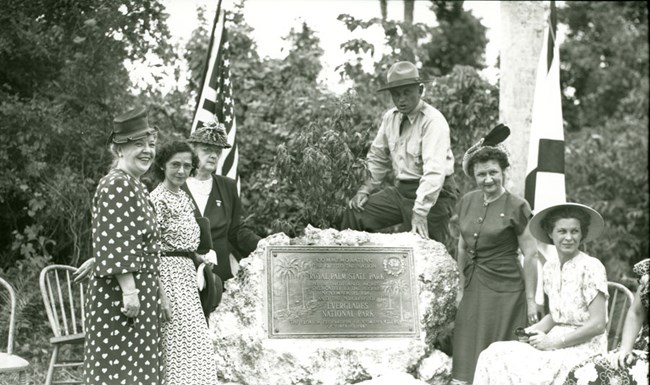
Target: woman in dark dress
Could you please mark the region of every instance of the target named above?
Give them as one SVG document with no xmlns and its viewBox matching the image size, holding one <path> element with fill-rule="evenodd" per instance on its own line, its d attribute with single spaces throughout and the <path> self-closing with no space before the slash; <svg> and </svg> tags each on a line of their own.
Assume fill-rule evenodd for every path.
<svg viewBox="0 0 650 385">
<path fill-rule="evenodd" d="M 116 118 L 111 136 L 111 149 L 116 159 L 114 166 L 100 181 L 93 199 L 92 222 L 93 254 L 96 262 L 89 281 L 86 306 L 84 361 L 84 383 L 93 385 L 112 384 L 164 384 L 159 330 L 161 318 L 167 318 L 170 314 L 167 300 L 160 288 L 158 271 L 159 255 L 159 232 L 154 210 L 149 201 L 148 193 L 140 178 L 150 167 L 154 159 L 157 130 L 149 127 L 145 109 L 136 109 Z"/>
<path fill-rule="evenodd" d="M 196 175 L 187 179 L 186 183 L 181 188 L 190 195 L 196 206 L 195 215 L 209 218 L 213 246 L 217 256 L 217 264 L 213 270 L 223 283 L 232 277 L 231 254 L 237 260 L 246 257 L 257 248 L 257 244 L 260 238 L 241 222 L 241 204 L 235 180 L 215 174 L 220 156 L 223 148 L 230 148 L 223 125 L 218 122 L 211 125 L 200 128 L 193 133 L 188 140 L 199 159 L 199 164 Z"/>
<path fill-rule="evenodd" d="M 510 132 L 506 126 L 500 125 L 466 152 L 463 161 L 463 169 L 466 175 L 474 179 L 480 190 L 469 192 L 458 203 L 458 216 L 460 227 L 457 264 L 461 273 L 461 299 L 456 318 L 453 339 L 452 384 L 467 384 L 472 382 L 479 353 L 493 342 L 516 339 L 513 331 L 518 327 L 537 321 L 537 306 L 534 299 L 536 284 L 536 263 L 537 253 L 536 242 L 526 228 L 531 215 L 528 203 L 523 199 L 507 191 L 504 187 L 505 171 L 509 165 L 508 154 L 501 142 Z M 520 249 L 524 254 L 523 272 L 518 257 Z"/>
</svg>

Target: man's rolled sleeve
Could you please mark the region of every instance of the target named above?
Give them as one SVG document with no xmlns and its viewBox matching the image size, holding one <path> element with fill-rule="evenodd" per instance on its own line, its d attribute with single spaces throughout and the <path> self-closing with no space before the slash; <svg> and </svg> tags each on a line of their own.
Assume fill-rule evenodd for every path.
<svg viewBox="0 0 650 385">
<path fill-rule="evenodd" d="M 413 212 L 419 215 L 427 216 L 430 210 L 437 201 L 445 180 L 447 172 L 447 157 L 450 152 L 451 145 L 450 140 L 450 132 L 448 124 L 444 119 L 433 119 L 427 124 L 423 126 L 422 147 L 423 173 L 416 194 L 416 198 L 413 209 Z"/>
</svg>

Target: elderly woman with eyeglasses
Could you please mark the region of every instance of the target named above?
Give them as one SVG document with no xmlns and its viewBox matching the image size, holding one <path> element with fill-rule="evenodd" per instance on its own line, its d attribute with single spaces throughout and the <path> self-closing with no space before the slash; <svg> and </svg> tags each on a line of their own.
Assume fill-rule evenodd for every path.
<svg viewBox="0 0 650 385">
<path fill-rule="evenodd" d="M 549 301 L 550 312 L 538 322 L 522 330 L 519 341 L 493 343 L 479 355 L 473 385 L 497 384 L 502 385 L 539 385 L 562 384 L 571 368 L 588 357 L 607 352 L 606 324 L 608 291 L 605 268 L 599 260 L 581 251 L 580 246 L 585 242 L 597 238 L 605 227 L 601 215 L 591 208 L 577 203 L 565 203 L 546 208 L 535 214 L 529 224 L 530 233 L 540 242 L 554 245 L 557 252 L 557 258 L 548 256 L 543 268 L 543 287 Z"/>
</svg>

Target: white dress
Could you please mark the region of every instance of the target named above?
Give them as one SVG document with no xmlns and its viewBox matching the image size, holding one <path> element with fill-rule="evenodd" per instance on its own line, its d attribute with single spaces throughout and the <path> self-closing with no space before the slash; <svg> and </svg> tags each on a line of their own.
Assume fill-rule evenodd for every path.
<svg viewBox="0 0 650 385">
<path fill-rule="evenodd" d="M 526 343 L 515 341 L 493 343 L 479 355 L 473 385 L 539 385 L 562 384 L 569 371 L 576 365 L 588 357 L 607 352 L 607 335 L 603 332 L 584 343 L 557 350 L 545 351 L 539 350 Z M 561 269 L 559 261 L 550 261 L 545 264 L 543 270 L 544 290 L 549 299 L 550 314 L 557 324 L 547 334 L 552 337 L 565 335 L 578 328 L 589 319 L 588 305 L 596 298 L 598 293 L 603 293 L 608 298 L 607 281 L 604 265 L 596 259 L 580 252 L 577 256 L 567 261 Z"/>
</svg>

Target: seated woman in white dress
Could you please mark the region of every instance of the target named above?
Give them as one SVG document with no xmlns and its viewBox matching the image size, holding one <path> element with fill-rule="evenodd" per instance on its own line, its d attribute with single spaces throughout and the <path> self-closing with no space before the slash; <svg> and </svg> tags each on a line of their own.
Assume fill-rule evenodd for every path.
<svg viewBox="0 0 650 385">
<path fill-rule="evenodd" d="M 583 242 L 597 238 L 602 232 L 604 225 L 602 217 L 594 210 L 586 206 L 574 203 L 565 203 L 542 210 L 533 217 L 529 224 L 531 234 L 541 242 L 555 245 L 559 259 L 548 258 L 543 269 L 543 288 L 549 300 L 550 313 L 540 321 L 522 330 L 529 336 L 522 336 L 519 341 L 495 342 L 481 353 L 478 360 L 473 384 L 514 384 L 518 385 L 533 384 L 562 384 L 570 369 L 585 358 L 607 352 L 606 324 L 608 291 L 605 269 L 601 262 L 578 249 Z"/>
</svg>

